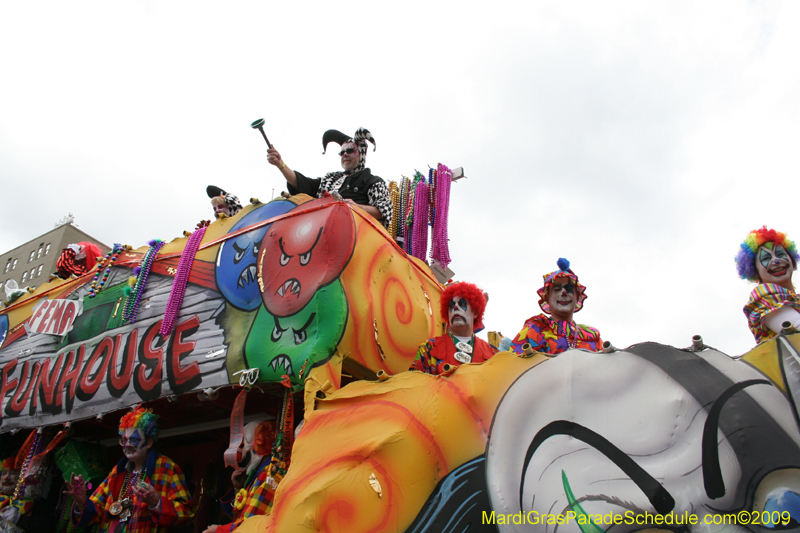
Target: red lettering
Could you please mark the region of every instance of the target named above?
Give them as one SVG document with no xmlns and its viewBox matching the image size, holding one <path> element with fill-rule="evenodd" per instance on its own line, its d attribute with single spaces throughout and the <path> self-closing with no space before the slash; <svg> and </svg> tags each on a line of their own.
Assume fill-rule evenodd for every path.
<svg viewBox="0 0 800 533">
<path fill-rule="evenodd" d="M 138 350 L 139 360 L 135 371 L 134 388 L 143 401 L 147 401 L 160 398 L 162 385 L 163 351 L 162 347 L 164 340 L 158 334 L 162 321 L 160 320 L 155 324 L 149 327 Z M 157 343 L 154 350 L 154 343 L 157 339 Z M 146 375 L 149 369 L 150 375 Z"/>
<path fill-rule="evenodd" d="M 4 365 L 2 371 L 2 384 L 0 387 L 0 407 L 8 392 L 14 389 L 17 384 L 18 379 L 8 380 L 9 376 L 13 373 L 18 362 L 18 358 L 14 358 Z"/>
<path fill-rule="evenodd" d="M 85 354 L 85 343 L 78 348 L 78 355 L 76 356 L 74 350 L 70 351 L 59 381 L 58 388 L 59 390 L 57 394 L 60 396 L 62 390 L 65 394 L 65 408 L 68 415 L 71 411 L 73 406 L 81 369 Z"/>
<path fill-rule="evenodd" d="M 89 359 L 83 368 L 80 375 L 79 386 L 76 393 L 79 400 L 84 401 L 88 401 L 95 395 L 107 373 L 111 354 L 114 350 L 114 343 L 111 337 L 104 337 L 94 349 Z M 97 368 L 93 373 L 92 370 L 96 365 Z"/>
<path fill-rule="evenodd" d="M 38 332 L 40 327 L 36 324 L 36 320 L 42 315 L 43 311 L 45 311 L 49 305 L 49 301 L 44 300 L 30 320 L 29 323 L 32 329 L 33 330 Z"/>
<path fill-rule="evenodd" d="M 54 309 L 47 326 L 44 331 L 52 334 L 56 334 L 58 330 L 58 324 L 61 318 L 61 316 L 64 310 L 65 300 L 58 300 L 56 304 L 52 306 Z"/>
<path fill-rule="evenodd" d="M 195 315 L 176 326 L 168 351 L 167 375 L 171 390 L 176 394 L 187 392 L 198 386 L 202 381 L 198 364 L 194 362 L 184 367 L 180 367 L 182 358 L 191 353 L 196 345 L 196 341 L 188 341 L 184 342 L 184 338 L 194 334 L 199 328 L 200 323 L 199 318 Z"/>
<path fill-rule="evenodd" d="M 46 312 L 42 315 L 42 319 L 37 330 L 39 333 L 46 331 L 46 327 L 45 326 L 48 322 L 48 318 L 54 306 L 52 303 L 54 302 L 49 302 Z"/>
<path fill-rule="evenodd" d="M 108 368 L 107 387 L 112 397 L 120 398 L 130 384 L 133 372 L 133 367 L 136 361 L 136 352 L 138 336 L 138 329 L 133 329 L 129 334 L 125 348 L 123 350 L 122 362 L 118 364 L 117 357 L 122 341 L 122 334 L 117 335 L 115 345 Z M 116 371 L 119 366 L 119 372 Z"/>
<path fill-rule="evenodd" d="M 23 365 L 19 381 L 19 385 L 16 388 L 15 392 L 6 406 L 5 412 L 8 416 L 13 417 L 19 416 L 27 404 L 30 394 L 39 371 L 40 364 L 38 362 L 34 364 L 29 359 Z"/>
<path fill-rule="evenodd" d="M 58 331 L 58 335 L 62 336 L 67 333 L 68 329 L 72 324 L 76 315 L 76 309 L 77 305 L 75 302 L 69 301 L 66 305 L 59 327 Z"/>
<path fill-rule="evenodd" d="M 52 414 L 59 414 L 62 408 L 61 399 L 61 394 L 56 394 L 56 387 L 64 362 L 65 354 L 61 353 L 55 358 L 49 358 L 44 360 L 40 371 L 39 386 L 39 394 L 43 411 Z M 52 362 L 54 366 L 52 371 L 49 370 Z"/>
</svg>

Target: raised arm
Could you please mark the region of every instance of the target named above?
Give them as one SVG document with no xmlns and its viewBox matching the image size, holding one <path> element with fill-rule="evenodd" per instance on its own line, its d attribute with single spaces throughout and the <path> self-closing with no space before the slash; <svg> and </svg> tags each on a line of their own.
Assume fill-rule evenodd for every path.
<svg viewBox="0 0 800 533">
<path fill-rule="evenodd" d="M 278 168 L 290 186 L 297 188 L 297 178 L 295 172 L 289 167 L 286 164 L 283 160 L 279 152 L 275 149 L 273 144 L 273 148 L 268 149 L 267 153 L 268 155 L 268 162 Z"/>
</svg>

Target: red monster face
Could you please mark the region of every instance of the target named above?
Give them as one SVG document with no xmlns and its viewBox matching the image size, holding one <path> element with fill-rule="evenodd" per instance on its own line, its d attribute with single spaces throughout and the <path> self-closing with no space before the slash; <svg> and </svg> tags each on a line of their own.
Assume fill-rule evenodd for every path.
<svg viewBox="0 0 800 533">
<path fill-rule="evenodd" d="M 272 224 L 262 242 L 258 266 L 263 301 L 269 312 L 278 317 L 285 317 L 297 313 L 311 300 L 317 289 L 327 285 L 336 279 L 346 265 L 353 252 L 355 239 L 355 226 L 350 210 L 346 205 L 336 202 L 331 198 L 323 198 L 302 204 L 302 210 L 322 205 L 331 204 L 327 207 L 305 214 L 280 220 Z"/>
</svg>

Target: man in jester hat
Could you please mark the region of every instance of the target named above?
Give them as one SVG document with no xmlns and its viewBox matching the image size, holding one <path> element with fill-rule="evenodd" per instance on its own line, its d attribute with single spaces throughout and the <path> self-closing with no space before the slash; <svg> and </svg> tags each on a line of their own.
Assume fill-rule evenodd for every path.
<svg viewBox="0 0 800 533">
<path fill-rule="evenodd" d="M 5 459 L 2 463 L 2 473 L 0 473 L 0 518 L 6 522 L 12 524 L 19 524 L 21 515 L 28 515 L 33 507 L 33 500 L 20 494 L 14 499 L 14 495 L 19 479 L 20 472 L 16 465 L 16 456 L 12 456 Z M 0 530 L 3 530 L 1 524 Z"/>
<path fill-rule="evenodd" d="M 442 294 L 440 308 L 442 319 L 448 323 L 448 331 L 443 335 L 426 341 L 420 345 L 416 358 L 410 369 L 436 375 L 444 373 L 444 365 L 458 366 L 464 363 L 483 363 L 497 352 L 488 343 L 475 336 L 475 332 L 483 328 L 482 320 L 487 301 L 486 295 L 474 283 L 458 282 L 448 286 Z"/>
<path fill-rule="evenodd" d="M 158 416 L 151 411 L 140 406 L 122 417 L 119 428 L 120 440 L 124 456 L 91 496 L 87 498 L 86 489 L 82 476 L 73 474 L 66 494 L 74 499 L 71 515 L 73 526 L 84 526 L 97 522 L 103 532 L 132 533 L 166 532 L 172 526 L 191 520 L 193 516 L 191 497 L 187 489 L 182 471 L 172 460 L 156 452 L 153 447 L 158 431 Z"/>
<path fill-rule="evenodd" d="M 220 499 L 223 510 L 235 521 L 229 525 L 210 525 L 203 533 L 228 533 L 234 530 L 246 519 L 252 516 L 269 514 L 272 507 L 275 491 L 285 472 L 285 465 L 277 464 L 272 451 L 276 436 L 273 422 L 262 419 L 250 422 L 244 426 L 243 440 L 237 453 L 237 458 L 240 467 L 234 471 L 231 477 L 233 489 Z"/>
<path fill-rule="evenodd" d="M 320 199 L 326 191 L 332 194 L 338 193 L 344 201 L 365 211 L 388 228 L 392 218 L 393 204 L 386 184 L 383 179 L 372 174 L 370 169 L 365 167 L 368 140 L 375 146 L 375 139 L 367 129 L 359 128 L 353 137 L 332 129 L 325 132 L 322 139 L 324 154 L 330 141 L 342 146 L 339 154 L 344 171 L 330 172 L 322 178 L 311 179 L 288 167 L 277 150 L 273 147 L 268 150 L 268 161 L 279 169 L 287 181 L 289 193 L 294 194 L 304 193 Z"/>
<path fill-rule="evenodd" d="M 589 326 L 577 324 L 573 321 L 573 314 L 581 310 L 584 301 L 587 297 L 585 293 L 586 287 L 579 283 L 577 275 L 572 271 L 568 260 L 561 258 L 557 261 L 558 270 L 544 275 L 544 285 L 536 292 L 539 296 L 539 306 L 545 312 L 526 320 L 522 329 L 512 342 L 510 351 L 520 354 L 524 353 L 526 343 L 535 351 L 553 355 L 561 353 L 571 348 L 578 348 L 590 351 L 602 351 L 602 341 L 598 330 Z"/>
<path fill-rule="evenodd" d="M 740 246 L 739 251 L 735 259 L 739 276 L 743 279 L 758 283 L 757 287 L 751 292 L 749 300 L 743 310 L 747 318 L 749 327 L 758 343 L 773 337 L 781 331 L 783 322 L 788 322 L 795 328 L 800 328 L 800 305 L 792 281 L 792 275 L 797 267 L 797 262 L 800 258 L 795 244 L 786 234 L 764 227 L 751 231 Z"/>
</svg>

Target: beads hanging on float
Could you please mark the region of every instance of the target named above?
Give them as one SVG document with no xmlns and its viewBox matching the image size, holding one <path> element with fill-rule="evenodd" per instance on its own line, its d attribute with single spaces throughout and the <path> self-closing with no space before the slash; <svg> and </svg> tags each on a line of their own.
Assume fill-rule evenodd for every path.
<svg viewBox="0 0 800 533">
<path fill-rule="evenodd" d="M 448 167 L 440 163 L 436 168 L 430 168 L 427 180 L 421 173 L 416 172 L 414 178 L 402 177 L 399 183 L 391 181 L 389 187 L 394 209 L 390 227 L 392 236 L 405 252 L 425 260 L 427 253 L 427 226 L 431 227 L 431 238 L 430 259 L 434 260 L 446 268 L 451 261 L 449 250 L 448 226 L 450 191 L 453 173 Z M 418 196 L 423 189 L 418 186 L 424 184 L 426 202 L 421 202 Z M 419 208 L 425 210 L 424 215 L 418 213 Z M 414 241 L 418 239 L 425 239 L 418 243 Z"/>
<path fill-rule="evenodd" d="M 135 268 L 133 273 L 138 275 L 129 279 L 129 284 L 132 287 L 125 287 L 127 298 L 123 314 L 123 318 L 130 323 L 134 323 L 138 314 L 139 306 L 146 282 L 156 256 L 161 248 L 165 245 L 164 241 L 158 239 L 149 241 L 150 247 L 143 257 L 139 267 Z"/>
<path fill-rule="evenodd" d="M 110 273 L 112 265 L 117 259 L 123 248 L 122 244 L 114 243 L 113 247 L 106 255 L 102 262 L 98 263 L 97 271 L 91 283 L 90 289 L 88 294 L 89 298 L 93 298 L 104 288 Z M 102 273 L 102 279 L 100 277 Z"/>
</svg>

